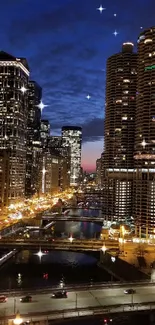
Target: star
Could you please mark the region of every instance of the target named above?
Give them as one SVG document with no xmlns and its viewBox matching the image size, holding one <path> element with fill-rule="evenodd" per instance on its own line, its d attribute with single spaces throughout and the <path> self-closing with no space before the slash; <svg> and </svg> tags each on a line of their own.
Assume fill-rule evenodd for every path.
<svg viewBox="0 0 155 325">
<path fill-rule="evenodd" d="M 115 32 L 113 32 L 113 35 L 115 35 L 115 38 L 118 34 L 118 33 L 115 29 Z"/>
<path fill-rule="evenodd" d="M 20 91 L 24 94 L 27 90 L 23 85 L 20 89 Z"/>
<path fill-rule="evenodd" d="M 88 100 L 92 97 L 88 94 L 86 97 Z"/>
<path fill-rule="evenodd" d="M 42 99 L 39 104 L 38 106 L 37 104 L 38 109 L 39 107 L 41 111 L 41 113 L 43 109 L 49 105 L 44 105 L 42 101 Z"/>
<path fill-rule="evenodd" d="M 103 8 L 101 4 L 99 8 L 96 9 L 100 11 L 100 13 L 103 13 L 101 12 L 107 9 L 105 8 Z"/>
<path fill-rule="evenodd" d="M 116 15 L 118 14 L 114 13 L 114 17 L 118 16 Z"/>
<path fill-rule="evenodd" d="M 142 25 L 140 28 L 141 29 L 143 29 Z"/>
</svg>

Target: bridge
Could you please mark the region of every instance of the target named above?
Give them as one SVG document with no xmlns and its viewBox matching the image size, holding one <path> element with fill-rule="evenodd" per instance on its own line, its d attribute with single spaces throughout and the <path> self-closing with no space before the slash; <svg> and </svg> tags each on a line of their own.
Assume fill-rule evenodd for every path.
<svg viewBox="0 0 155 325">
<path fill-rule="evenodd" d="M 7 248 L 21 249 L 25 248 L 29 249 L 33 249 L 35 250 L 41 247 L 44 250 L 60 250 L 81 251 L 98 251 L 102 250 L 104 251 L 109 250 L 113 250 L 117 251 L 119 248 L 119 244 L 117 241 L 109 240 L 105 242 L 106 241 L 100 240 L 96 240 L 78 239 L 74 239 L 71 237 L 68 239 L 55 239 L 47 240 L 39 238 L 37 239 L 39 240 L 33 239 L 25 239 L 17 238 L 19 239 L 10 238 L 6 238 L 8 239 L 2 238 L 0 241 L 0 247 Z"/>
<path fill-rule="evenodd" d="M 79 221 L 84 222 L 93 222 L 91 223 L 99 222 L 103 223 L 104 219 L 103 217 L 93 216 L 87 216 L 71 215 L 61 215 L 55 214 L 53 215 L 49 213 L 50 214 L 45 214 L 42 216 L 42 220 L 57 221 L 64 221 L 81 222 Z"/>
<path fill-rule="evenodd" d="M 42 319 L 53 319 L 66 318 L 111 313 L 131 312 L 139 310 L 149 310 L 155 308 L 154 295 L 155 297 L 155 286 L 148 283 L 138 283 L 140 284 L 128 283 L 130 284 L 118 285 L 111 285 L 99 288 L 94 288 L 89 286 L 83 290 L 68 290 L 68 299 L 61 299 L 61 304 L 59 299 L 51 299 L 52 290 L 48 292 L 40 293 L 32 290 L 28 293 L 32 295 L 32 302 L 28 306 L 19 302 L 19 295 L 14 295 L 8 294 L 8 300 L 4 308 L 4 304 L 0 304 L 0 319 L 14 319 L 13 310 L 14 303 L 16 300 L 16 310 L 20 309 L 20 314 L 25 322 L 25 320 Z M 132 287 L 135 291 L 135 294 L 124 294 L 124 290 Z M 22 291 L 20 296 L 23 296 Z"/>
</svg>

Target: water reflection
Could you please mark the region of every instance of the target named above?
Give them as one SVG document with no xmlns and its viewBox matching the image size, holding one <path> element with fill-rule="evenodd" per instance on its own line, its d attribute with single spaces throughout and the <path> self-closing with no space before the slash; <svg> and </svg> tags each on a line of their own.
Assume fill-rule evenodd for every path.
<svg viewBox="0 0 155 325">
<path fill-rule="evenodd" d="M 80 283 L 84 282 L 91 283 L 101 281 L 109 281 L 110 277 L 107 273 L 100 269 L 97 264 L 99 257 L 97 253 L 90 253 L 86 254 L 68 251 L 48 251 L 44 252 L 41 247 L 41 252 L 44 253 L 41 257 L 37 253 L 39 252 L 24 250 L 18 254 L 0 269 L 0 288 L 19 288 L 17 287 L 25 288 L 48 286 L 56 285 L 60 286 L 62 279 L 66 284 L 71 283 Z M 90 238 L 99 237 L 101 232 L 102 224 L 86 222 L 71 222 L 66 221 L 62 222 L 57 222 L 54 228 L 54 235 L 61 237 L 70 237 L 71 234 L 73 238 Z M 94 210 L 88 211 L 88 210 L 82 213 L 89 213 L 97 216 L 98 211 Z M 30 236 L 38 236 L 38 232 L 33 232 Z M 78 213 L 81 213 L 80 208 Z"/>
</svg>

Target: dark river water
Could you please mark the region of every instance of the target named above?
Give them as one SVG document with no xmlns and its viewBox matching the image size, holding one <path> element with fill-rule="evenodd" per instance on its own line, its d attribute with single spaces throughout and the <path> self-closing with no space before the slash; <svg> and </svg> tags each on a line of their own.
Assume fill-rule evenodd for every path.
<svg viewBox="0 0 155 325">
<path fill-rule="evenodd" d="M 55 285 L 59 287 L 61 279 L 65 284 L 84 283 L 89 283 L 91 284 L 96 282 L 111 281 L 111 276 L 98 266 L 99 256 L 100 252 L 79 253 L 66 251 L 64 246 L 64 251 L 46 251 L 42 257 L 38 257 L 37 252 L 25 250 L 18 253 L 15 257 L 11 259 L 0 268 L 0 289 L 26 288 L 50 286 Z M 67 237 L 71 235 L 74 237 L 90 238 L 99 237 L 101 232 L 102 224 L 99 224 L 87 222 L 57 222 L 54 228 L 54 235 L 61 237 Z M 87 214 L 96 215 L 100 212 L 95 210 L 87 211 L 82 212 Z M 37 231 L 30 235 L 36 238 L 38 235 Z M 81 214 L 81 210 L 79 210 L 79 214 Z"/>
</svg>

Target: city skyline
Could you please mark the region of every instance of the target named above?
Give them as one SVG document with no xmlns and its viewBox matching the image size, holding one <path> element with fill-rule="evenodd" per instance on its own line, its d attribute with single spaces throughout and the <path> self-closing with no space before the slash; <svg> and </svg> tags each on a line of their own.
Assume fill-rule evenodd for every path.
<svg viewBox="0 0 155 325">
<path fill-rule="evenodd" d="M 31 79 L 36 81 L 43 88 L 43 101 L 46 106 L 43 112 L 42 118 L 50 120 L 52 135 L 61 134 L 61 127 L 70 121 L 71 125 L 82 126 L 83 132 L 83 141 L 82 164 L 85 170 L 94 170 L 96 159 L 100 156 L 103 146 L 103 130 L 105 95 L 105 79 L 106 61 L 109 56 L 118 52 L 122 43 L 128 41 L 136 42 L 140 31 L 154 24 L 154 20 L 153 13 L 155 4 L 151 1 L 141 1 L 137 0 L 133 3 L 125 3 L 125 5 L 120 1 L 114 4 L 112 1 L 101 1 L 91 0 L 84 3 L 80 0 L 74 1 L 55 0 L 45 5 L 43 1 L 34 1 L 24 0 L 22 2 L 9 0 L 1 3 L 1 30 L 0 34 L 1 48 L 5 51 L 18 57 L 26 57 L 30 67 Z M 104 10 L 98 10 L 101 5 L 106 9 Z M 5 18 L 7 14 L 8 19 Z M 9 10 L 7 4 L 9 4 Z"/>
</svg>

